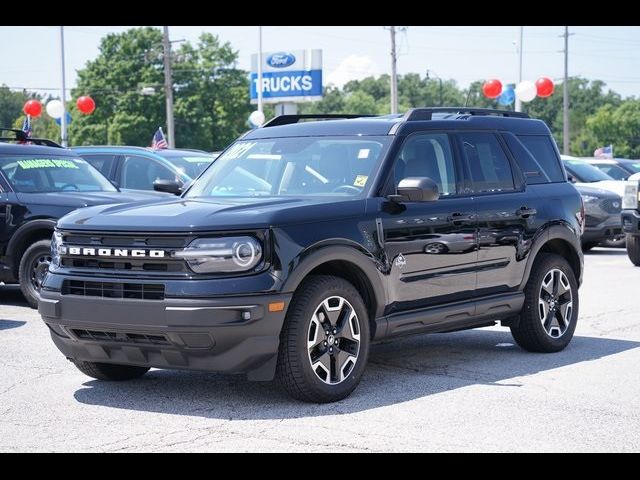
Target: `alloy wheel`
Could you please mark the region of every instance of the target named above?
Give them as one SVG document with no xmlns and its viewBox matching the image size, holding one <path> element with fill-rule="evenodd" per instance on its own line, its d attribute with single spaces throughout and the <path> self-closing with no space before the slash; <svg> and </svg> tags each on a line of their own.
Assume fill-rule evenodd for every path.
<svg viewBox="0 0 640 480">
<path fill-rule="evenodd" d="M 560 338 L 567 330 L 571 321 L 573 310 L 573 296 L 570 282 L 564 272 L 558 269 L 551 269 L 544 277 L 540 288 L 538 304 L 539 318 L 546 333 L 553 338 Z"/>
</svg>

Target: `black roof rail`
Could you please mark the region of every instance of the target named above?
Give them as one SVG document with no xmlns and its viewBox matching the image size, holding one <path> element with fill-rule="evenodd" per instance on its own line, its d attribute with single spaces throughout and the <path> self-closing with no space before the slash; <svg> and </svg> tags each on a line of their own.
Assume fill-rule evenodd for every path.
<svg viewBox="0 0 640 480">
<path fill-rule="evenodd" d="M 63 148 L 62 146 L 52 140 L 36 138 L 28 137 L 24 131 L 19 129 L 7 128 L 0 128 L 0 132 L 11 132 L 16 135 L 13 137 L 0 137 L 0 141 L 8 141 L 29 142 L 38 145 L 54 147 L 59 148 Z"/>
<path fill-rule="evenodd" d="M 287 114 L 275 117 L 263 125 L 262 128 L 272 127 L 298 123 L 301 120 L 309 119 L 312 120 L 347 119 L 370 117 L 377 117 L 378 115 L 345 114 L 297 114 L 293 115 Z"/>
<path fill-rule="evenodd" d="M 467 107 L 466 107 L 432 107 L 427 108 L 414 108 L 408 111 L 403 118 L 403 121 L 418 121 L 431 120 L 434 113 L 455 113 L 463 115 L 480 116 L 498 116 L 514 118 L 530 118 L 528 114 L 521 112 L 508 111 L 504 110 Z"/>
</svg>

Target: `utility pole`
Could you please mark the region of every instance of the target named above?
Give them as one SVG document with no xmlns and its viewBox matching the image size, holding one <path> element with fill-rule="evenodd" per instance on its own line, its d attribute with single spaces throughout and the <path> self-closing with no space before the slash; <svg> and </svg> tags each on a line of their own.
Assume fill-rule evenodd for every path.
<svg viewBox="0 0 640 480">
<path fill-rule="evenodd" d="M 259 26 L 259 44 L 258 55 L 257 78 L 257 109 L 259 112 L 263 112 L 263 58 L 262 35 L 262 26 Z"/>
<path fill-rule="evenodd" d="M 169 148 L 175 148 L 175 132 L 174 127 L 173 104 L 172 74 L 171 63 L 171 44 L 169 38 L 169 31 L 168 26 L 164 26 L 163 43 L 164 78 L 164 82 L 166 102 L 166 117 L 168 136 L 168 142 Z"/>
<path fill-rule="evenodd" d="M 62 86 L 61 99 L 63 108 L 62 115 L 60 120 L 61 132 L 61 142 L 62 146 L 66 147 L 68 146 L 66 108 L 66 86 L 65 63 L 64 31 L 64 26 L 60 26 L 60 41 L 61 63 L 61 88 Z"/>
<path fill-rule="evenodd" d="M 397 82 L 397 62 L 396 39 L 396 26 L 391 26 L 389 27 L 391 39 L 391 90 L 390 94 L 391 102 L 391 114 L 398 113 Z"/>
<path fill-rule="evenodd" d="M 564 70 L 563 93 L 563 152 L 565 155 L 569 155 L 570 136 L 569 123 L 569 90 L 568 81 L 569 77 L 568 72 L 568 45 L 569 35 L 568 26 L 565 26 L 564 36 Z"/>
<path fill-rule="evenodd" d="M 522 82 L 523 62 L 523 31 L 524 27 L 520 25 L 520 33 L 518 47 L 519 63 L 518 80 L 518 84 Z M 522 112 L 522 104 L 520 100 L 516 96 L 515 105 L 515 112 Z"/>
</svg>

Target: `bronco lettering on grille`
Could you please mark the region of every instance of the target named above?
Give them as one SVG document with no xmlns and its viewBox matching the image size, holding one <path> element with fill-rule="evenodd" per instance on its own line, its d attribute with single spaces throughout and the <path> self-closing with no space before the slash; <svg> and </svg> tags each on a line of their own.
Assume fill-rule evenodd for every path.
<svg viewBox="0 0 640 480">
<path fill-rule="evenodd" d="M 152 258 L 164 258 L 166 252 L 163 250 L 128 249 L 95 248 L 90 247 L 60 246 L 60 254 L 74 256 L 85 256 L 139 258 L 145 257 Z"/>
</svg>

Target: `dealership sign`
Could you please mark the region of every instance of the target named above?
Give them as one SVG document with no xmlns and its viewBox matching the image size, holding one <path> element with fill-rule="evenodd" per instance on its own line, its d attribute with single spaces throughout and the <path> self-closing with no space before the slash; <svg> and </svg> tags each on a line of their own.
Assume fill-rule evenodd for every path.
<svg viewBox="0 0 640 480">
<path fill-rule="evenodd" d="M 299 50 L 263 53 L 262 72 L 262 86 L 263 102 L 268 103 L 297 102 L 320 100 L 323 94 L 322 81 L 322 50 L 317 49 L 309 51 Z M 252 59 L 251 82 L 250 93 L 252 103 L 257 103 L 258 65 L 258 54 L 253 54 Z"/>
</svg>

